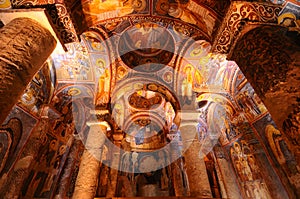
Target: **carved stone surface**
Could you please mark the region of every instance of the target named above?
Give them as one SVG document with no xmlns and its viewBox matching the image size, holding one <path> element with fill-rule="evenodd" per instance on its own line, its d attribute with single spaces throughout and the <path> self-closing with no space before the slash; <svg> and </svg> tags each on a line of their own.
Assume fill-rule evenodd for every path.
<svg viewBox="0 0 300 199">
<path fill-rule="evenodd" d="M 0 123 L 2 123 L 14 105 L 19 99 L 21 95 L 32 78 L 55 48 L 56 42 L 54 38 L 50 32 L 34 20 L 26 18 L 19 18 L 12 21 L 0 30 L 0 39 L 1 43 L 0 48 L 0 108 L 1 112 Z M 38 54 L 39 59 L 35 59 Z"/>
<path fill-rule="evenodd" d="M 186 163 L 186 170 L 189 181 L 190 192 L 190 196 L 213 197 L 212 196 L 212 195 L 209 182 L 205 165 L 204 160 L 203 158 L 199 157 L 199 154 L 195 151 L 199 151 L 200 147 L 200 142 L 194 141 L 193 142 L 183 155 L 185 157 Z M 199 176 L 201 176 L 201 181 L 198 180 Z"/>
<path fill-rule="evenodd" d="M 298 102 L 293 111 L 289 114 L 287 119 L 284 121 L 283 126 L 283 130 L 286 134 L 286 136 L 290 139 L 291 143 L 299 150 L 296 150 L 296 151 L 299 157 L 300 155 L 300 100 L 296 101 Z"/>
<path fill-rule="evenodd" d="M 286 36 L 287 29 L 276 26 L 266 26 L 254 29 L 244 35 L 237 43 L 234 49 L 234 52 L 230 58 L 236 61 L 245 76 L 253 87 L 257 94 L 262 100 L 268 109 L 279 128 L 282 129 L 283 122 L 288 118 L 288 115 L 294 111 L 297 112 L 300 91 L 299 86 L 299 66 L 300 49 L 290 38 Z"/>
<path fill-rule="evenodd" d="M 241 70 L 245 75 L 249 82 L 253 85 L 256 92 L 261 98 L 264 98 L 265 93 L 269 91 L 274 89 L 274 87 L 277 83 L 286 81 L 287 75 L 289 68 L 289 64 L 292 60 L 291 61 L 289 54 L 283 49 L 287 48 L 287 44 L 282 42 L 282 37 L 285 29 L 277 26 L 270 26 L 268 27 L 258 28 L 251 31 L 245 34 L 237 43 L 234 49 L 234 53 L 230 58 L 237 62 Z"/>
<path fill-rule="evenodd" d="M 218 164 L 222 178 L 220 179 L 221 181 L 223 180 L 225 185 L 224 186 L 225 191 L 228 198 L 239 198 L 242 196 L 238 187 L 237 180 L 234 175 L 234 171 L 233 171 L 229 161 L 223 158 L 217 158 L 216 163 L 217 164 Z M 225 197 L 224 195 L 222 192 L 222 196 Z"/>
<path fill-rule="evenodd" d="M 195 196 L 208 197 L 212 197 L 212 195 L 209 182 L 205 164 L 204 159 L 204 158 L 199 155 L 199 152 L 201 148 L 201 146 L 200 142 L 194 139 L 189 139 L 185 136 L 196 130 L 195 126 L 189 125 L 191 126 L 185 126 L 180 128 L 181 132 L 183 136 L 183 143 L 188 146 L 187 150 L 184 152 L 183 157 L 185 158 L 186 168 L 186 172 L 188 177 L 190 192 L 190 196 L 195 197 Z M 201 181 L 198 180 L 199 176 L 201 176 Z"/>
<path fill-rule="evenodd" d="M 101 127 L 98 125 L 91 125 L 89 133 L 85 146 L 86 148 L 83 153 L 79 172 L 77 177 L 76 182 L 75 188 L 73 196 L 74 199 L 78 199 L 85 198 L 90 199 L 94 198 L 96 192 L 97 186 L 97 178 L 99 174 L 100 168 L 100 160 L 102 151 L 102 147 L 106 139 L 105 140 L 106 127 Z"/>
</svg>

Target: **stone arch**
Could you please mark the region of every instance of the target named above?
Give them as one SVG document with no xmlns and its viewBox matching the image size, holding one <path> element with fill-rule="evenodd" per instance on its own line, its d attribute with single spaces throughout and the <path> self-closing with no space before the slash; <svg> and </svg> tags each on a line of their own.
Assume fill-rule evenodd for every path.
<svg viewBox="0 0 300 199">
<path fill-rule="evenodd" d="M 203 146 L 207 148 L 212 148 L 212 146 L 216 144 L 220 139 L 221 143 L 224 144 L 228 142 L 229 138 L 237 136 L 236 134 L 232 129 L 231 123 L 233 119 L 237 112 L 235 105 L 231 103 L 229 99 L 222 95 L 218 94 L 204 93 L 197 98 L 197 103 L 206 102 L 203 106 L 199 108 L 201 113 L 202 108 L 206 108 L 206 110 L 201 116 L 206 123 L 207 127 L 207 133 L 206 131 L 207 136 L 205 137 L 204 142 L 208 144 Z"/>
<path fill-rule="evenodd" d="M 287 50 L 292 47 L 292 45 L 282 41 L 289 39 L 284 35 L 286 30 L 285 28 L 281 28 L 277 26 L 265 26 L 261 27 L 255 28 L 244 34 L 237 42 L 229 58 L 237 63 L 241 70 L 245 75 L 251 84 L 261 84 L 260 89 L 256 91 L 260 96 L 272 89 L 278 81 L 285 81 L 287 77 L 286 76 L 289 69 L 289 64 L 292 60 L 291 59 L 290 54 Z M 267 75 L 269 79 L 264 79 Z"/>
<path fill-rule="evenodd" d="M 81 37 L 87 49 L 89 55 L 89 59 L 94 70 L 95 85 L 96 93 L 95 99 L 95 103 L 97 107 L 103 107 L 107 108 L 108 103 L 109 105 L 111 91 L 115 84 L 116 65 L 115 60 L 116 60 L 115 56 L 112 52 L 114 51 L 112 46 L 114 41 L 114 37 L 110 38 L 107 32 L 103 29 L 99 27 L 94 27 L 83 33 Z"/>
<path fill-rule="evenodd" d="M 203 93 L 198 96 L 196 101 L 199 103 L 207 101 L 208 102 L 204 105 L 207 105 L 212 102 L 219 104 L 224 107 L 227 111 L 225 112 L 231 113 L 229 114 L 233 116 L 237 111 L 235 105 L 225 96 L 221 94 L 217 93 Z"/>
<path fill-rule="evenodd" d="M 220 27 L 218 33 L 213 45 L 213 51 L 215 52 L 227 54 L 229 53 L 236 40 L 241 34 L 242 30 L 244 30 L 248 22 L 266 24 L 276 23 L 278 14 L 281 10 L 281 6 L 277 5 L 272 5 L 259 2 L 243 2 L 239 1 L 237 2 L 232 2 L 224 19 L 224 21 Z"/>
<path fill-rule="evenodd" d="M 176 73 L 174 77 L 174 88 L 178 94 L 183 96 L 186 95 L 192 95 L 194 90 L 202 84 L 204 80 L 203 75 L 199 69 L 201 66 L 201 60 L 207 56 L 210 51 L 211 47 L 210 43 L 205 40 L 196 40 L 193 38 L 189 38 L 184 44 L 181 48 L 179 52 L 176 60 L 175 69 Z M 185 92 L 183 86 L 187 87 Z"/>
<path fill-rule="evenodd" d="M 70 125 L 76 129 L 77 133 L 80 133 L 84 131 L 86 122 L 93 116 L 91 112 L 95 109 L 94 98 L 94 94 L 93 90 L 89 87 L 85 85 L 66 85 L 58 90 L 58 91 L 53 98 L 51 104 L 58 112 L 64 116 L 64 119 L 69 118 L 68 120 L 64 122 Z"/>
<path fill-rule="evenodd" d="M 281 129 L 284 121 L 293 115 L 299 113 L 299 99 L 300 91 L 296 85 L 300 85 L 299 74 L 299 67 L 295 67 L 300 61 L 300 48 L 288 35 L 287 29 L 284 27 L 270 25 L 262 27 L 257 27 L 244 34 L 237 42 L 228 59 L 234 60 L 238 65 L 250 83 L 269 111 L 280 130 Z"/>
<path fill-rule="evenodd" d="M 112 104 L 121 98 L 125 96 L 128 96 L 139 90 L 148 90 L 154 92 L 160 93 L 166 101 L 169 101 L 175 109 L 175 111 L 177 111 L 181 110 L 181 105 L 178 99 L 177 93 L 170 88 L 165 85 L 154 80 L 150 78 L 144 78 L 144 77 L 139 79 L 135 78 L 130 78 L 125 81 L 121 82 L 115 89 L 112 93 L 111 100 Z"/>
</svg>

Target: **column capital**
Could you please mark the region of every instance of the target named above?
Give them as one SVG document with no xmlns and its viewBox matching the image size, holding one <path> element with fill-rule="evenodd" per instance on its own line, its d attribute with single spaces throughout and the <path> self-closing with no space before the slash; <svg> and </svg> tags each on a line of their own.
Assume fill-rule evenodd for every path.
<svg viewBox="0 0 300 199">
<path fill-rule="evenodd" d="M 185 124 L 186 123 L 190 124 L 194 124 L 198 123 L 198 118 L 200 114 L 200 113 L 195 110 L 182 110 L 179 112 L 181 120 L 181 124 Z"/>
<path fill-rule="evenodd" d="M 86 125 L 90 127 L 93 126 L 99 126 L 99 127 L 109 131 L 110 129 L 111 131 L 111 128 L 107 121 L 97 121 L 89 120 L 91 121 L 87 121 L 86 124 Z"/>
</svg>

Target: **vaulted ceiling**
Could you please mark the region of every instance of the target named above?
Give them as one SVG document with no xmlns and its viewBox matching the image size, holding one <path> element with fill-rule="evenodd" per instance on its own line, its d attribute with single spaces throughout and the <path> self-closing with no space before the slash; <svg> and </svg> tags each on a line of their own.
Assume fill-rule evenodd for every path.
<svg viewBox="0 0 300 199">
<path fill-rule="evenodd" d="M 148 20 L 154 20 L 159 18 L 173 20 L 169 23 L 175 23 L 178 21 L 184 22 L 199 29 L 209 41 L 213 38 L 213 33 L 215 33 L 222 20 L 225 15 L 230 4 L 229 0 L 210 1 L 206 0 L 195 1 L 183 0 L 178 1 L 172 0 L 108 0 L 104 1 L 100 0 L 86 1 L 81 1 L 77 0 L 73 1 L 47 1 L 39 0 L 35 1 L 28 0 L 12 1 L 12 8 L 22 9 L 23 8 L 46 8 L 47 11 L 64 44 L 78 40 L 77 36 L 91 27 L 101 25 L 111 31 L 116 25 L 125 19 L 134 18 L 138 16 L 142 17 L 148 17 Z"/>
<path fill-rule="evenodd" d="M 142 152 L 153 151 L 163 148 L 172 140 L 181 140 L 178 129 L 182 129 L 182 140 L 191 140 L 195 138 L 202 143 L 200 147 L 188 153 L 208 154 L 217 143 L 227 151 L 225 156 L 234 156 L 233 146 L 254 146 L 268 156 L 264 151 L 268 146 L 268 131 L 280 134 L 267 109 L 272 107 L 280 127 L 285 122 L 287 137 L 295 143 L 299 140 L 291 130 L 298 129 L 299 113 L 299 90 L 297 86 L 300 80 L 297 66 L 299 62 L 299 48 L 293 43 L 300 35 L 294 30 L 279 24 L 278 17 L 284 10 L 282 5 L 283 1 L 165 0 L 86 0 L 64 1 L 16 0 L 6 4 L 0 4 L 0 8 L 11 8 L 0 11 L 0 18 L 4 25 L 10 21 L 3 19 L 29 15 L 51 30 L 58 42 L 58 47 L 35 75 L 7 119 L 4 128 L 11 128 L 12 132 L 5 135 L 21 141 L 17 149 L 21 152 L 31 132 L 44 134 L 41 140 L 42 153 L 34 155 L 46 165 L 41 169 L 38 164 L 33 167 L 37 171 L 46 169 L 54 175 L 63 165 L 57 164 L 56 156 L 62 157 L 71 148 L 74 137 L 80 137 L 84 142 L 89 134 L 90 127 L 93 123 L 100 124 L 107 127 L 107 137 L 112 143 L 126 151 Z M 12 128 L 17 121 L 24 124 L 24 133 L 18 137 L 13 134 L 22 130 Z M 15 157 L 2 165 L 7 171 L 16 159 Z M 44 160 L 42 154 L 50 155 L 49 151 L 57 151 L 55 155 Z M 269 106 L 266 108 L 263 102 L 268 102 Z M 55 163 L 47 165 L 52 159 Z M 110 152 L 116 150 L 108 147 Z M 45 189 L 49 195 L 54 194 Z M 273 193 L 280 193 L 279 189 Z M 285 100 L 280 100 L 283 95 Z"/>
</svg>

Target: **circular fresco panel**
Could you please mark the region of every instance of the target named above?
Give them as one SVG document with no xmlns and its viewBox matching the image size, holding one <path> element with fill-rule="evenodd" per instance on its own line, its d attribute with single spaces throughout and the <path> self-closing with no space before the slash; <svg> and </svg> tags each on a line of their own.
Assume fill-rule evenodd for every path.
<svg viewBox="0 0 300 199">
<path fill-rule="evenodd" d="M 141 72 L 153 72 L 157 71 L 161 69 L 170 62 L 174 54 L 175 45 L 172 37 L 167 28 L 159 26 L 158 24 L 150 23 L 141 23 L 143 24 L 138 24 L 126 30 L 121 36 L 119 42 L 118 48 L 119 54 L 122 60 L 126 65 L 134 70 Z"/>
</svg>

